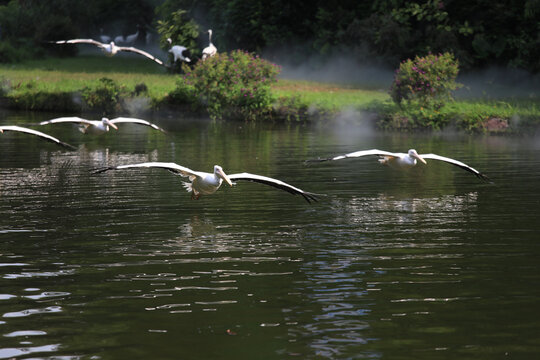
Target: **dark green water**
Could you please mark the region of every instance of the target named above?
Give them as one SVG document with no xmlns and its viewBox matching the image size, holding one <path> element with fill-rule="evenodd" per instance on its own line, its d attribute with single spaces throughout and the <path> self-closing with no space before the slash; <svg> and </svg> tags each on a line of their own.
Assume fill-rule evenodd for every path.
<svg viewBox="0 0 540 360">
<path fill-rule="evenodd" d="M 540 356 L 540 137 L 492 137 L 444 134 L 396 135 L 374 132 L 353 121 L 329 126 L 264 126 L 153 119 L 170 132 L 166 135 L 143 128 L 124 126 L 117 132 L 98 137 L 84 136 L 67 124 L 40 129 L 78 146 L 77 151 L 66 151 L 23 134 L 0 134 L 0 358 L 89 359 L 279 359 L 297 358 L 360 359 L 532 359 Z M 181 179 L 163 170 L 119 171 L 90 176 L 88 169 L 145 161 L 175 162 L 196 170 L 209 171 L 217 163 L 230 173 L 245 171 L 275 177 L 307 190 L 328 195 L 311 206 L 301 198 L 257 184 L 241 183 L 194 202 L 179 183 Z M 490 176 L 496 184 L 486 184 L 461 169 L 433 161 L 403 174 L 379 165 L 374 157 L 305 166 L 304 159 L 372 148 L 404 152 L 413 146 L 421 153 L 432 152 L 460 159 Z M 8 116 L 0 120 L 2 125 L 42 120 L 23 116 Z"/>
</svg>

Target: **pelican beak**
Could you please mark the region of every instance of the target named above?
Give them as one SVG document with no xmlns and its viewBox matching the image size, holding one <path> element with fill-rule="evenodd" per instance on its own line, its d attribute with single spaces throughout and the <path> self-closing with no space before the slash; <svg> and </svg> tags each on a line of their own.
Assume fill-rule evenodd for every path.
<svg viewBox="0 0 540 360">
<path fill-rule="evenodd" d="M 107 119 L 107 124 L 116 130 L 118 130 L 118 128 L 115 124 L 108 120 Z"/>
<path fill-rule="evenodd" d="M 414 157 L 420 161 L 425 164 L 427 164 L 427 163 L 419 154 L 415 153 L 414 156 Z"/>
<path fill-rule="evenodd" d="M 227 175 L 226 175 L 222 169 L 220 169 L 219 168 L 218 173 L 222 179 L 223 178 L 230 186 L 234 186 L 233 185 L 231 181 Z"/>
<path fill-rule="evenodd" d="M 3 129 L 0 128 L 0 133 L 3 133 Z"/>
</svg>

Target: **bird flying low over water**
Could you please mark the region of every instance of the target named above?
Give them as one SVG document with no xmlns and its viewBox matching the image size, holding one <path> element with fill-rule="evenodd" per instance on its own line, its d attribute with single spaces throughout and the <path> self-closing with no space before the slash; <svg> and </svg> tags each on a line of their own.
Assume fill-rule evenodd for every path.
<svg viewBox="0 0 540 360">
<path fill-rule="evenodd" d="M 111 127 L 118 131 L 116 124 L 125 123 L 130 123 L 148 126 L 158 131 L 165 132 L 164 130 L 156 125 L 145 120 L 135 118 L 119 117 L 110 120 L 104 116 L 101 120 L 88 120 L 77 117 L 62 117 L 40 122 L 39 125 L 44 125 L 62 123 L 76 123 L 80 125 L 80 131 L 84 133 L 88 133 L 101 134 L 109 131 L 109 127 Z"/>
<path fill-rule="evenodd" d="M 146 162 L 141 163 L 101 168 L 93 171 L 94 174 L 102 173 L 111 170 L 119 170 L 137 168 L 161 168 L 169 171 L 177 175 L 187 177 L 191 182 L 182 182 L 185 189 L 192 194 L 191 199 L 198 199 L 202 195 L 209 195 L 215 193 L 224 181 L 232 187 L 234 181 L 249 181 L 264 184 L 290 193 L 294 195 L 301 195 L 309 204 L 313 201 L 317 201 L 317 194 L 307 192 L 279 180 L 264 176 L 247 173 L 242 173 L 227 175 L 219 165 L 215 165 L 213 173 L 195 171 L 179 165 L 175 163 L 157 162 Z"/>
<path fill-rule="evenodd" d="M 117 46 L 113 40 L 109 43 L 102 43 L 98 41 L 91 39 L 71 39 L 69 40 L 65 40 L 53 41 L 53 43 L 60 44 L 89 44 L 97 46 L 109 56 L 114 56 L 120 51 L 138 53 L 136 54 L 142 55 L 154 61 L 160 65 L 165 65 L 162 61 L 147 52 L 134 47 L 129 47 Z"/>
<path fill-rule="evenodd" d="M 73 150 L 77 148 L 67 143 L 63 142 L 56 138 L 42 132 L 27 128 L 18 126 L 0 126 L 0 133 L 9 132 L 9 131 L 20 132 L 29 134 L 40 137 L 42 139 L 52 142 L 56 144 Z"/>
<path fill-rule="evenodd" d="M 434 154 L 418 154 L 416 150 L 411 149 L 406 153 L 396 153 L 374 149 L 369 150 L 363 150 L 328 158 L 307 160 L 307 162 L 318 162 L 338 160 L 349 158 L 354 158 L 371 155 L 378 156 L 381 164 L 390 166 L 396 168 L 411 168 L 417 164 L 417 160 L 427 165 L 426 159 L 438 160 L 446 162 L 470 172 L 483 180 L 491 182 L 489 178 L 477 170 L 460 161 L 450 158 Z"/>
</svg>

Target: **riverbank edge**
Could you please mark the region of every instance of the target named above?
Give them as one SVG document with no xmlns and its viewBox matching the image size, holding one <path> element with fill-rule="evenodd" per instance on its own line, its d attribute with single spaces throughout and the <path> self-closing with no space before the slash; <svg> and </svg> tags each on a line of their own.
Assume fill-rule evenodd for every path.
<svg viewBox="0 0 540 360">
<path fill-rule="evenodd" d="M 355 112 L 359 114 L 368 114 L 367 119 L 374 127 L 384 130 L 411 132 L 441 130 L 448 128 L 456 129 L 463 132 L 500 134 L 509 133 L 520 133 L 538 125 L 535 121 L 518 121 L 510 116 L 493 115 L 489 116 L 477 116 L 477 119 L 464 126 L 464 120 L 455 115 L 446 120 L 443 128 L 437 129 L 417 125 L 414 120 L 390 110 L 388 105 L 381 102 L 375 102 L 365 107 L 352 106 L 345 108 L 327 108 L 318 106 L 286 97 L 279 97 L 270 111 L 261 114 L 260 121 L 291 123 L 313 123 L 332 120 L 345 112 Z M 19 93 L 15 96 L 8 95 L 0 97 L 0 108 L 15 111 L 31 111 L 73 114 L 84 116 L 98 117 L 111 114 L 105 114 L 102 110 L 89 108 L 82 98 L 80 92 L 51 92 L 39 91 Z M 132 96 L 128 97 L 120 97 L 115 106 L 114 114 L 127 114 L 133 116 L 144 116 L 154 113 L 181 114 L 185 117 L 200 118 L 208 117 L 208 113 L 201 106 L 196 107 L 190 104 L 179 104 L 167 96 L 160 100 L 142 96 Z M 243 119 L 231 119 L 238 121 Z"/>
</svg>

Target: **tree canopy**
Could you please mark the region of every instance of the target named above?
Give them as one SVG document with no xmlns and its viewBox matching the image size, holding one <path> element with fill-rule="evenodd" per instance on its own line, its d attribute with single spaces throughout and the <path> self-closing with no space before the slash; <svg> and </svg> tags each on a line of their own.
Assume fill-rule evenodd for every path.
<svg viewBox="0 0 540 360">
<path fill-rule="evenodd" d="M 369 59 L 395 66 L 405 59 L 430 53 L 450 52 L 454 54 L 464 69 L 495 65 L 520 68 L 537 73 L 540 69 L 540 0 L 513 1 L 509 0 L 479 0 L 475 1 L 455 0 L 340 0 L 332 2 L 317 0 L 303 1 L 265 0 L 98 0 L 90 2 L 81 0 L 0 0 L 0 61 L 8 61 L 1 51 L 8 47 L 19 48 L 29 41 L 34 45 L 40 45 L 45 41 L 68 37 L 97 36 L 99 29 L 112 30 L 124 34 L 133 33 L 137 28 L 149 31 L 171 14 L 182 9 L 181 21 L 190 22 L 190 28 L 198 27 L 200 44 L 208 40 L 203 35 L 208 28 L 214 29 L 214 39 L 220 51 L 239 49 L 257 52 L 283 50 L 299 59 L 315 54 L 324 55 L 339 52 L 359 61 Z"/>
</svg>

